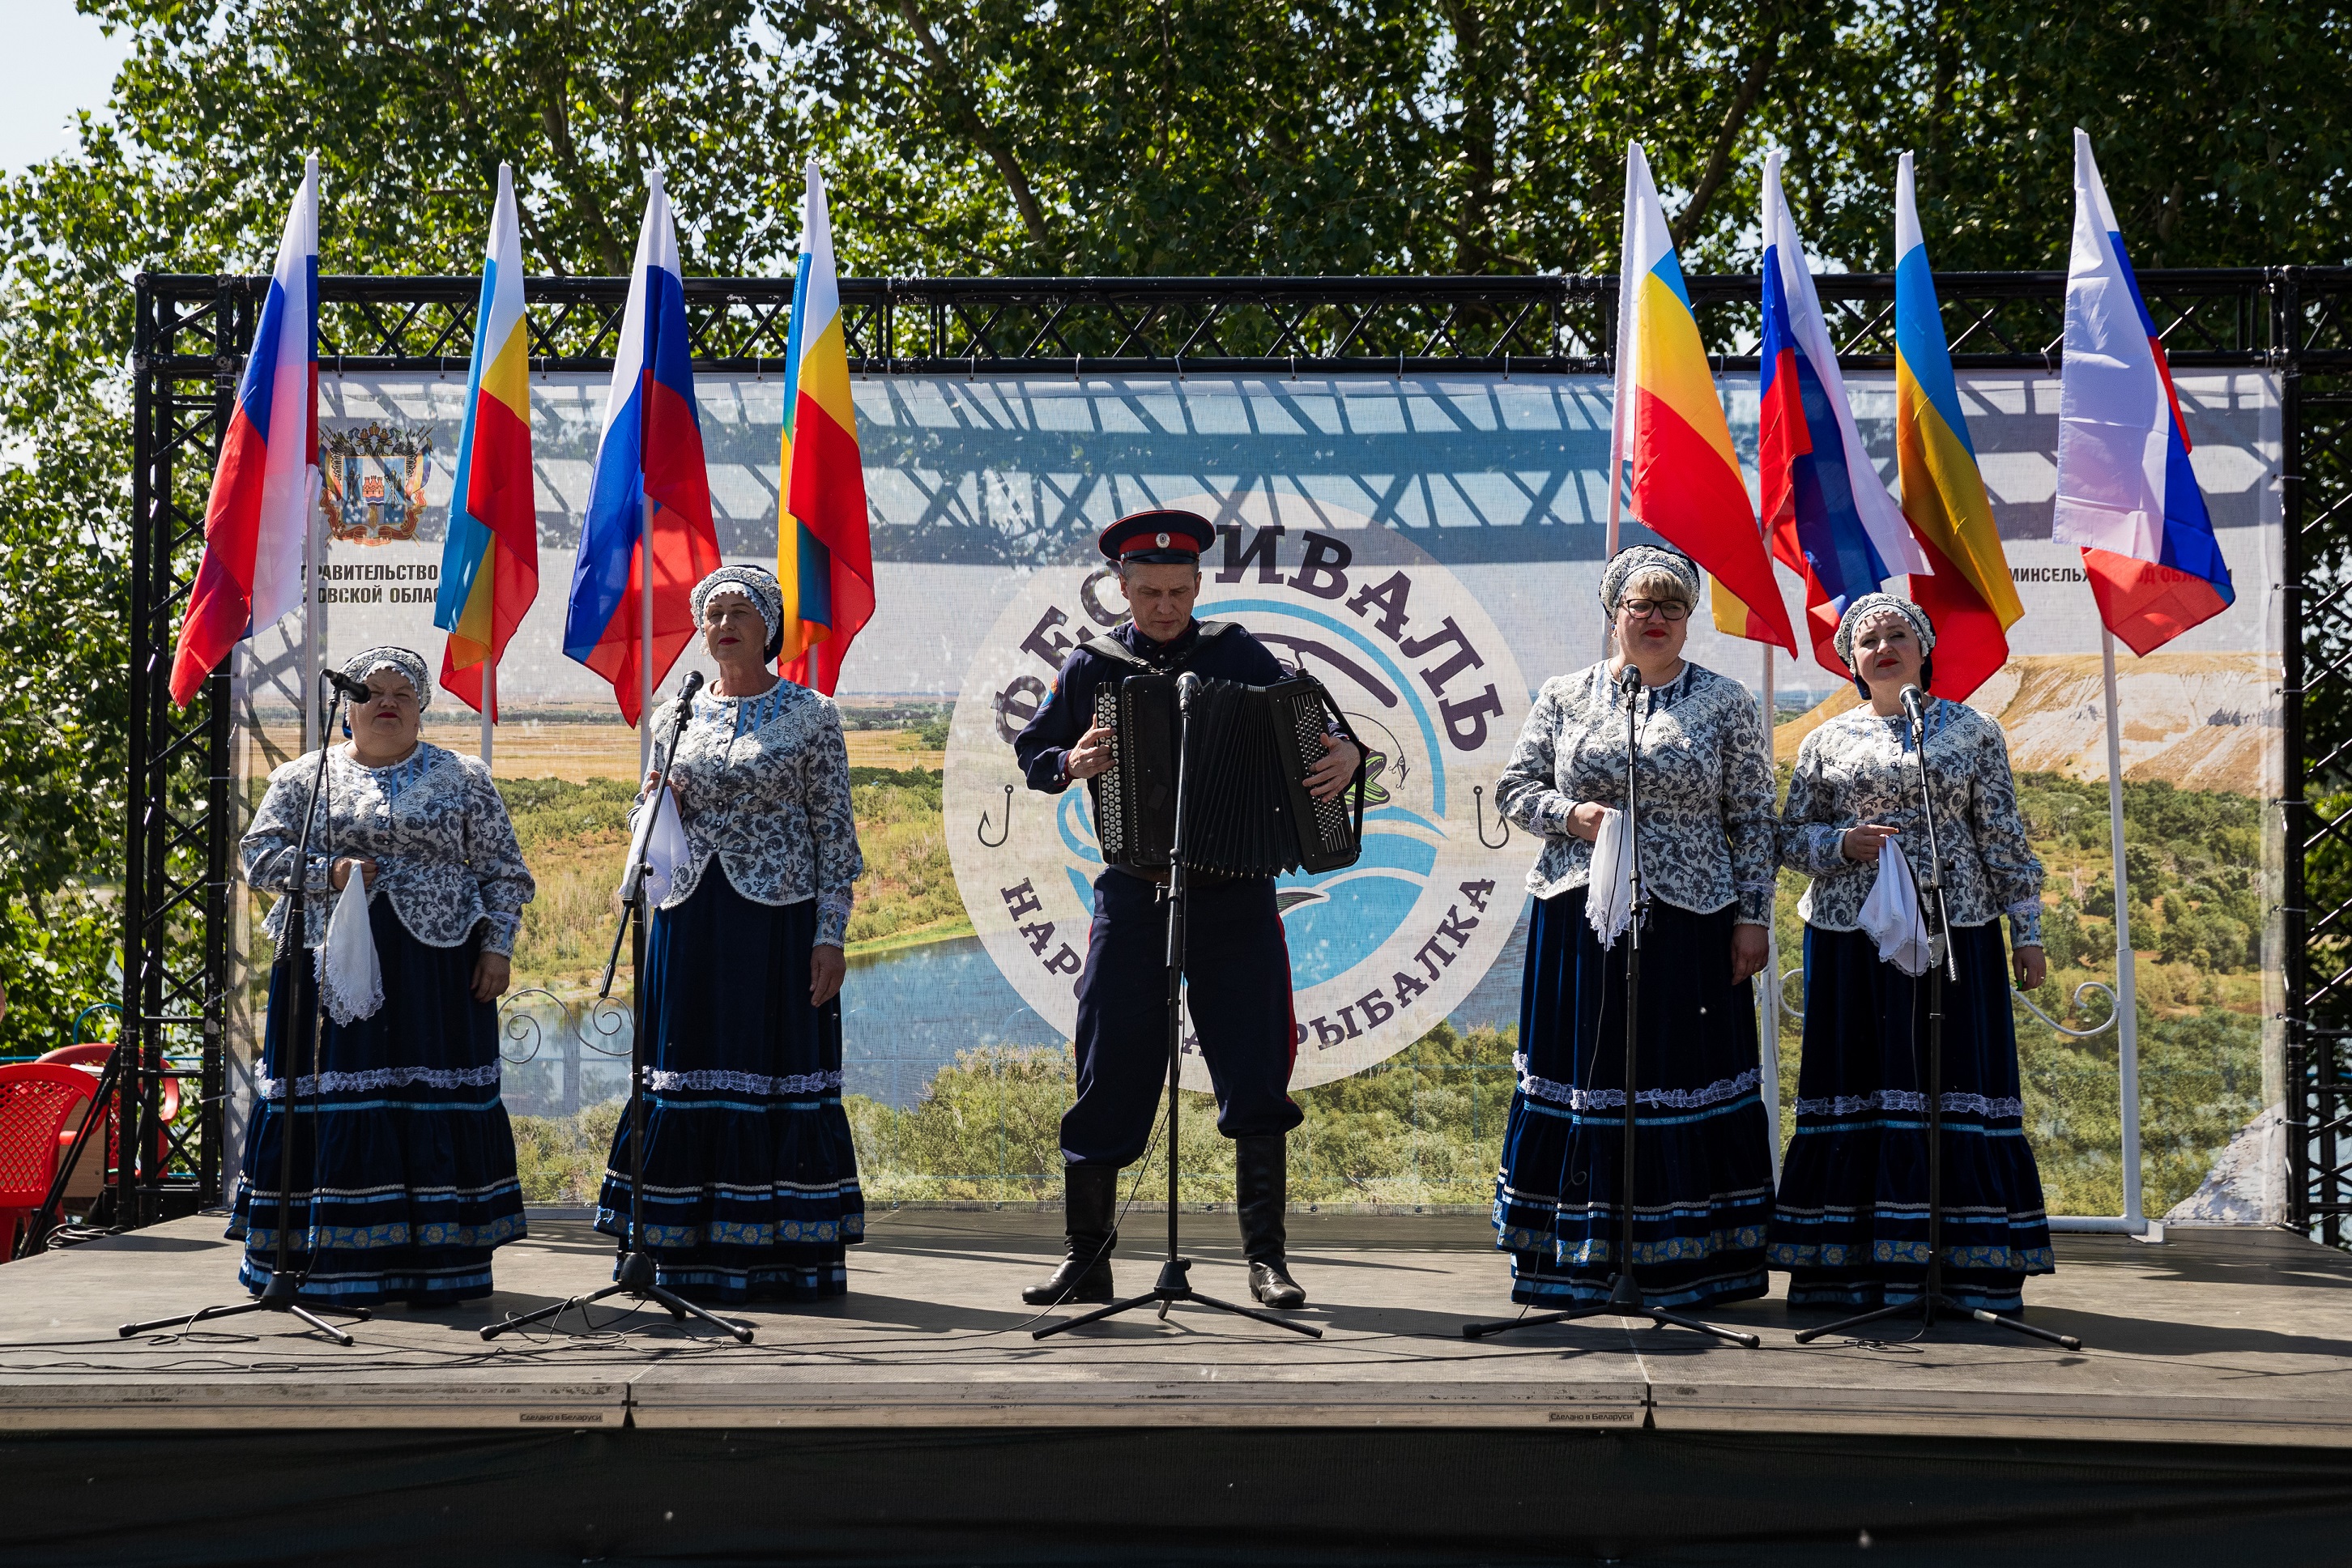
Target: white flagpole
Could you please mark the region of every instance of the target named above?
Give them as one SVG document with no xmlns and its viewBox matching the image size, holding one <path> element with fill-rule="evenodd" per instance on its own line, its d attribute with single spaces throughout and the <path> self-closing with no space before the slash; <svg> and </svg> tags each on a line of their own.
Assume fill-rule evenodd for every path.
<svg viewBox="0 0 2352 1568">
<path fill-rule="evenodd" d="M 1612 416 L 1609 465 L 1604 564 L 1617 554 L 1621 547 L 1621 496 L 1624 462 L 1632 434 L 1629 335 L 1633 324 L 1635 208 L 1634 159 L 1639 155 L 1638 142 L 1628 148 L 1624 202 L 1621 231 L 1620 281 L 1613 365 Z M 1604 615 L 1601 637 L 1601 654 L 1604 660 L 1614 652 L 1612 618 Z"/>
<path fill-rule="evenodd" d="M 1777 945 L 1777 865 L 1774 893 L 1768 898 L 1766 911 L 1767 961 L 1759 999 L 1759 1027 L 1762 1033 L 1759 1058 L 1762 1094 L 1769 1129 L 1769 1144 L 1776 1187 L 1780 1172 L 1779 1018 L 1781 1002 Z M 1773 644 L 1759 644 L 1762 658 L 1761 704 L 1765 759 L 1777 782 L 1776 754 L 1773 739 L 1776 712 L 1774 688 Z"/>
<path fill-rule="evenodd" d="M 1630 402 L 1628 335 L 1633 324 L 1634 171 L 1638 143 L 1628 149 L 1625 195 L 1622 225 L 1619 298 L 1614 348 L 1612 409 L 1607 510 L 1606 558 L 1613 558 L 1620 549 L 1621 489 L 1633 415 Z"/>
<path fill-rule="evenodd" d="M 486 659 L 479 736 L 480 757 L 487 769 L 492 767 L 494 745 L 493 736 L 497 695 L 498 660 L 494 650 Z M 485 565 L 495 564 L 486 561 Z"/>
<path fill-rule="evenodd" d="M 650 542 L 656 508 L 650 497 L 644 500 L 640 545 L 641 584 L 638 628 L 640 676 L 640 781 L 651 771 L 651 749 L 653 693 L 651 623 L 653 612 L 653 559 Z"/>
<path fill-rule="evenodd" d="M 2115 638 L 2103 626 L 2103 665 L 2117 975 L 2117 1026 L 2124 1205 L 2126 1225 L 2134 1235 L 2146 1230 L 2141 1165 L 2141 1139 L 2137 1028 L 2136 964 L 2130 936 Z"/>
<path fill-rule="evenodd" d="M 320 731 L 322 716 L 319 695 L 319 673 L 321 667 L 323 596 L 320 585 L 322 574 L 324 550 L 318 510 L 315 505 L 305 509 L 304 622 L 302 653 L 302 678 L 303 751 L 307 753 L 327 743 Z"/>
</svg>

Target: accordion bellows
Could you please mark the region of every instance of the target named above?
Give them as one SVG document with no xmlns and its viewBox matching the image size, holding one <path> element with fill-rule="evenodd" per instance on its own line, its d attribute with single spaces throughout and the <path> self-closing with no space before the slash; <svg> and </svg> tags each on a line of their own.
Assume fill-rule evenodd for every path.
<svg viewBox="0 0 2352 1568">
<path fill-rule="evenodd" d="M 1325 756 L 1321 740 L 1336 712 L 1319 681 L 1303 675 L 1265 687 L 1203 679 L 1191 714 L 1191 755 L 1181 795 L 1186 868 L 1232 876 L 1273 876 L 1301 869 L 1318 873 L 1351 865 L 1360 853 L 1362 794 L 1359 780 L 1352 813 L 1345 792 L 1328 801 L 1316 802 L 1305 787 L 1306 773 Z M 1095 718 L 1116 731 L 1115 764 L 1096 780 L 1097 829 L 1107 863 L 1151 871 L 1171 865 L 1176 842 L 1179 721 L 1176 676 L 1132 675 L 1097 689 Z"/>
</svg>

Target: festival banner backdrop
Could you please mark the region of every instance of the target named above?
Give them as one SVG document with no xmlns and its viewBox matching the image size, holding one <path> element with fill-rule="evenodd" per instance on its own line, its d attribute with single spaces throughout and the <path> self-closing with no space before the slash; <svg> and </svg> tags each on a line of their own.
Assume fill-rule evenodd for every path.
<svg viewBox="0 0 2352 1568">
<path fill-rule="evenodd" d="M 838 675 L 868 859 L 845 994 L 846 1092 L 856 1105 L 913 1111 L 948 1071 L 1013 1072 L 1003 1051 L 1058 1052 L 1067 1040 L 1098 855 L 1082 791 L 1049 797 L 1023 789 L 1009 744 L 1075 642 L 1120 618 L 1120 600 L 1092 544 L 1102 524 L 1148 506 L 1191 506 L 1218 522 L 1201 613 L 1234 618 L 1325 681 L 1375 753 L 1363 860 L 1346 870 L 1282 882 L 1297 994 L 1297 1089 L 1379 1068 L 1436 1026 L 1516 1029 L 1530 840 L 1495 814 L 1494 782 L 1541 682 L 1590 664 L 1598 647 L 1613 387 L 1608 376 L 1034 377 L 853 375 L 877 607 Z M 2183 1034 L 2182 1060 L 2228 1058 L 2232 1110 L 2184 1138 L 2198 1169 L 2280 1091 L 2275 989 L 2276 817 L 2259 807 L 2279 773 L 2279 397 L 2273 376 L 2239 371 L 2175 377 L 2198 474 L 2239 593 L 2233 605 L 2123 672 L 2128 780 L 2169 787 L 2186 826 L 2156 846 L 2168 880 L 2135 895 L 2179 900 L 2179 981 L 2149 1005 L 2225 1044 Z M 2049 539 L 2061 390 L 2054 375 L 1960 374 L 1953 384 L 2024 616 L 2008 630 L 2011 657 L 1969 700 L 2004 724 L 2021 773 L 2098 784 L 2105 776 L 2098 620 L 2077 549 Z M 579 1000 L 602 963 L 614 841 L 560 824 L 619 810 L 636 774 L 636 736 L 618 722 L 608 682 L 562 656 L 562 598 L 541 595 L 515 633 L 500 672 L 498 773 L 520 816 L 547 812 L 515 982 Z M 387 502 L 331 510 L 322 597 L 329 658 L 382 641 L 430 649 L 435 594 L 464 377 L 322 374 L 322 437 L 364 453 Z M 736 374 L 695 378 L 719 548 L 729 561 L 775 561 L 785 379 Z M 580 541 L 604 414 L 604 377 L 538 374 L 530 383 L 540 546 L 555 572 Z M 257 638 L 237 667 L 248 779 L 299 747 L 294 680 L 299 629 L 292 622 Z M 508 1071 L 516 1110 L 563 1114 L 618 1093 L 622 1069 L 587 1031 Z M 1806 653 L 1774 656 L 1780 760 L 1853 691 Z M 2098 919 L 2105 826 L 2051 795 L 2053 854 L 2092 829 L 2097 848 L 2053 860 L 2053 907 Z M 1897 461 L 1895 377 L 1856 372 L 1845 379 L 1869 468 L 1891 483 Z M 2021 1011 L 2021 1042 L 2104 1094 L 2113 1115 L 2113 1047 L 2060 1042 Z M 1760 377 L 1723 377 L 1731 440 L 1756 493 Z M 1754 685 L 1759 654 L 1694 616 L 1689 657 Z M 1510 1090 L 1507 1048 L 1481 1102 L 1496 1125 Z M 665 687 L 709 661 L 690 644 Z"/>
</svg>

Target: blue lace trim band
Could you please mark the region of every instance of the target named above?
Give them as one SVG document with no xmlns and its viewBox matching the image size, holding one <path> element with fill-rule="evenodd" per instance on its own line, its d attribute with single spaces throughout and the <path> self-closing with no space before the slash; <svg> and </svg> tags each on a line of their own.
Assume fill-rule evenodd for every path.
<svg viewBox="0 0 2352 1568">
<path fill-rule="evenodd" d="M 1849 1116 L 1870 1111 L 1892 1110 L 1925 1113 L 1927 1109 L 1927 1098 L 1924 1091 L 1884 1089 L 1867 1095 L 1827 1098 L 1798 1098 L 1794 1110 L 1799 1116 Z M 1972 1092 L 1948 1091 L 1941 1096 L 1942 1110 L 1971 1113 L 1990 1119 L 2021 1119 L 2023 1109 L 2021 1098 L 1994 1099 Z"/>
<path fill-rule="evenodd" d="M 647 1072 L 647 1086 L 652 1092 L 678 1091 L 725 1092 L 774 1096 L 807 1095 L 840 1089 L 845 1079 L 842 1070 L 775 1077 L 726 1069 L 693 1069 L 683 1071 L 652 1069 Z"/>
<path fill-rule="evenodd" d="M 1635 1096 L 1638 1105 L 1679 1110 L 1700 1109 L 1727 1102 L 1757 1090 L 1760 1083 L 1760 1067 L 1695 1089 L 1641 1089 Z M 1528 1096 L 1577 1110 L 1623 1108 L 1626 1100 L 1622 1089 L 1587 1089 L 1528 1074 L 1526 1055 L 1514 1056 L 1514 1066 L 1519 1075 L 1519 1089 Z"/>
<path fill-rule="evenodd" d="M 375 1091 L 417 1084 L 442 1089 L 488 1087 L 500 1082 L 500 1066 L 495 1062 L 477 1068 L 456 1069 L 410 1066 L 304 1076 L 294 1081 L 297 1097 L 310 1098 L 324 1094 Z M 264 1099 L 285 1099 L 286 1081 L 257 1075 L 257 1090 Z"/>
</svg>

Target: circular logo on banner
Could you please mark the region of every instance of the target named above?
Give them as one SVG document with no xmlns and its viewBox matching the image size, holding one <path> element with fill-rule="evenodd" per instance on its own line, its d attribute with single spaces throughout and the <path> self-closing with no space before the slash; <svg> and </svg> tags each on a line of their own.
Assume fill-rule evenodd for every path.
<svg viewBox="0 0 2352 1568">
<path fill-rule="evenodd" d="M 1276 893 L 1292 963 L 1297 1088 L 1340 1079 L 1385 1059 L 1445 1018 L 1486 973 L 1512 933 L 1531 845 L 1498 820 L 1492 793 L 1527 710 L 1526 685 L 1509 651 L 1475 599 L 1454 577 L 1391 530 L 1303 531 L 1226 521 L 1203 564 L 1200 616 L 1238 622 L 1282 659 L 1321 680 L 1370 754 L 1362 853 L 1350 868 L 1279 879 Z M 1029 791 L 1013 758 L 1013 740 L 1047 698 L 1067 652 L 1127 617 L 1115 574 L 1101 565 L 1044 569 L 1028 576 L 982 646 L 956 706 L 945 758 L 944 813 L 958 889 L 986 951 L 1028 1005 L 1055 1026 L 1070 1033 L 1092 916 L 1094 879 L 1104 871 L 1087 790 L 1081 783 L 1055 796 Z M 1186 1039 L 1186 1087 L 1211 1087 L 1194 1042 Z"/>
</svg>

